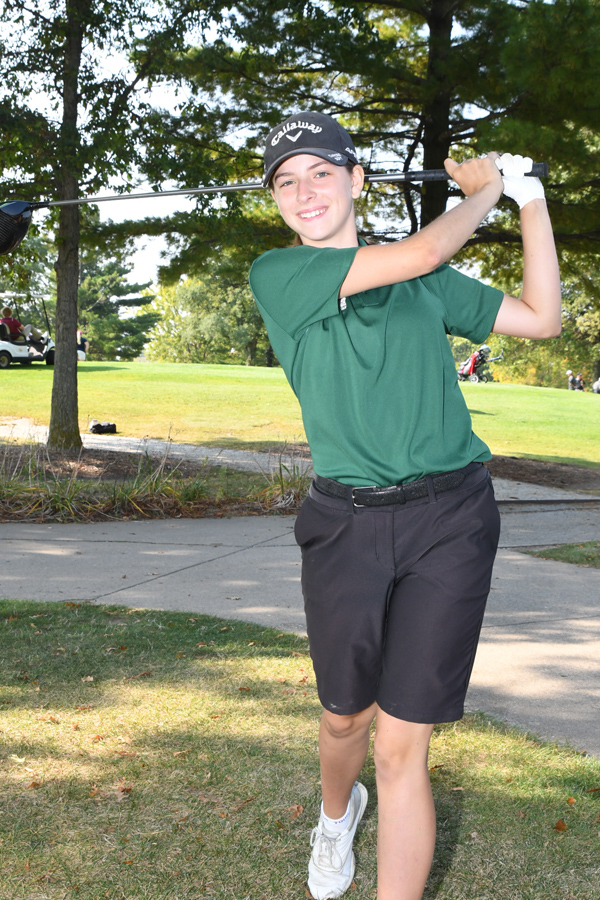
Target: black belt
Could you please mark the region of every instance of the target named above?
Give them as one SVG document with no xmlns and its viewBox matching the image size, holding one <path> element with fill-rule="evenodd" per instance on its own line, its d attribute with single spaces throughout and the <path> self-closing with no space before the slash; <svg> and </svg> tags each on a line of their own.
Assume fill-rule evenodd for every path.
<svg viewBox="0 0 600 900">
<path fill-rule="evenodd" d="M 396 504 L 402 504 L 412 500 L 423 498 L 429 495 L 428 479 L 424 478 L 403 484 L 386 487 L 369 486 L 365 487 L 352 487 L 332 479 L 316 475 L 314 481 L 317 488 L 324 493 L 337 498 L 347 499 L 350 490 L 354 506 L 359 507 L 375 507 Z M 464 481 L 467 473 L 480 464 L 471 464 L 463 469 L 431 476 L 433 490 L 437 494 L 459 487 Z"/>
</svg>

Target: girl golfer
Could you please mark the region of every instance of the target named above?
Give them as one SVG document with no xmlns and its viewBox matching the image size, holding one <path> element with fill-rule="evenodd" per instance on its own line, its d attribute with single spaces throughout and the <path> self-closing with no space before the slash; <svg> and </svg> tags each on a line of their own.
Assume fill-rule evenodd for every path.
<svg viewBox="0 0 600 900">
<path fill-rule="evenodd" d="M 461 718 L 487 597 L 500 528 L 488 471 L 481 464 L 491 453 L 474 432 L 459 386 L 446 334 L 459 335 L 481 344 L 491 332 L 530 338 L 548 338 L 560 332 L 560 283 L 553 238 L 540 181 L 523 177 L 523 158 L 502 156 L 503 179 L 492 154 L 460 164 L 448 158 L 446 168 L 467 199 L 416 234 L 395 244 L 367 245 L 357 235 L 353 205 L 365 178 L 349 134 L 332 118 L 312 112 L 293 115 L 268 135 L 264 178 L 284 220 L 299 237 L 299 246 L 266 252 L 251 266 L 250 283 L 273 347 L 300 404 L 316 476 L 296 522 L 296 535 L 303 557 L 302 582 L 310 647 L 323 711 L 319 742 L 323 800 L 319 822 L 312 832 L 308 887 L 315 900 L 339 897 L 350 887 L 354 874 L 353 838 L 367 803 L 367 791 L 357 780 L 366 757 L 371 722 L 377 720 L 374 749 L 378 802 L 378 900 L 417 900 L 422 896 L 435 846 L 435 817 L 427 765 L 428 747 L 434 724 Z M 511 297 L 445 266 L 495 205 L 503 190 L 520 205 L 525 265 L 522 298 Z"/>
</svg>

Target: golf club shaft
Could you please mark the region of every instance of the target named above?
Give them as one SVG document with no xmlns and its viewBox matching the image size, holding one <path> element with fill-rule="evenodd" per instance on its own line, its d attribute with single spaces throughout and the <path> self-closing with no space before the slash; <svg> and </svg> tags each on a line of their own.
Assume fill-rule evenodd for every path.
<svg viewBox="0 0 600 900">
<path fill-rule="evenodd" d="M 80 198 L 72 200 L 35 202 L 30 205 L 34 209 L 91 203 L 135 199 L 159 198 L 182 195 L 215 194 L 243 191 L 255 190 L 263 188 L 262 181 L 250 182 L 217 186 L 202 186 L 195 188 L 120 194 Z M 412 183 L 451 180 L 451 176 L 443 169 L 434 169 L 398 173 L 366 174 L 365 179 L 366 183 Z M 546 177 L 548 173 L 548 163 L 534 163 L 531 172 L 527 174 L 533 177 Z"/>
</svg>

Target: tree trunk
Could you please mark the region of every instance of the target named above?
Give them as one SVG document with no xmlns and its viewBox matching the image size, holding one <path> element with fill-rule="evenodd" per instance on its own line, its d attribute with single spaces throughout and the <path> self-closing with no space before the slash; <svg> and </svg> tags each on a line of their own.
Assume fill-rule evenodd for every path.
<svg viewBox="0 0 600 900">
<path fill-rule="evenodd" d="M 76 341 L 78 308 L 77 297 L 79 278 L 79 241 L 80 229 L 79 208 L 75 206 L 59 207 L 58 256 L 55 265 L 57 280 L 57 295 L 55 338 L 56 348 L 48 448 L 78 450 L 82 447 L 78 419 L 77 364 Z M 79 141 L 77 126 L 78 104 L 78 82 L 83 36 L 83 25 L 89 6 L 89 0 L 67 0 L 66 9 L 65 48 L 63 82 L 63 116 L 61 128 L 61 167 L 58 177 L 58 193 L 61 200 L 76 199 L 78 195 Z"/>
<path fill-rule="evenodd" d="M 441 169 L 448 154 L 451 142 L 450 121 L 450 112 L 452 85 L 449 84 L 447 66 L 452 49 L 451 39 L 453 20 L 453 10 L 456 5 L 455 0 L 432 0 L 427 22 L 429 29 L 429 50 L 426 93 L 423 111 L 423 142 L 424 160 L 423 164 L 425 169 Z M 448 194 L 448 182 L 424 182 L 422 189 L 421 216 L 421 228 L 445 212 Z"/>
</svg>

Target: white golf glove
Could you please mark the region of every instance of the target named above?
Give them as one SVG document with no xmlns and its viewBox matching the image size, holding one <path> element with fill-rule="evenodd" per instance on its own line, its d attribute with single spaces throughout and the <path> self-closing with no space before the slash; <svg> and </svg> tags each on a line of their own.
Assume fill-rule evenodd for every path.
<svg viewBox="0 0 600 900">
<path fill-rule="evenodd" d="M 502 192 L 517 202 L 521 209 L 530 201 L 536 199 L 544 199 L 545 195 L 542 183 L 538 177 L 525 177 L 526 173 L 530 172 L 532 167 L 532 160 L 528 157 L 507 153 L 498 157 L 495 161 L 498 168 L 502 173 L 504 187 Z"/>
</svg>

